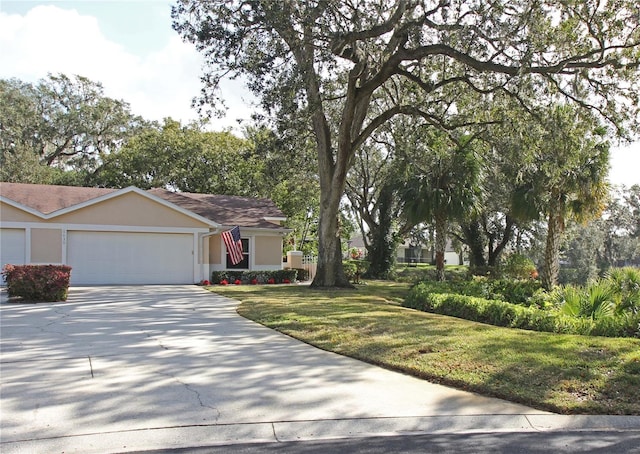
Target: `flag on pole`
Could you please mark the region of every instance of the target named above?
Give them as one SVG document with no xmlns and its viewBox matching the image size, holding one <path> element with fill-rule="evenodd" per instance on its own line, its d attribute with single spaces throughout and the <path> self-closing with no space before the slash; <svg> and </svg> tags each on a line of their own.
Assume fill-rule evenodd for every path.
<svg viewBox="0 0 640 454">
<path fill-rule="evenodd" d="M 236 265 L 243 260 L 243 251 L 241 238 L 240 234 L 240 230 L 238 226 L 237 226 L 232 229 L 222 233 L 222 237 L 224 242 L 231 261 L 232 265 Z"/>
</svg>

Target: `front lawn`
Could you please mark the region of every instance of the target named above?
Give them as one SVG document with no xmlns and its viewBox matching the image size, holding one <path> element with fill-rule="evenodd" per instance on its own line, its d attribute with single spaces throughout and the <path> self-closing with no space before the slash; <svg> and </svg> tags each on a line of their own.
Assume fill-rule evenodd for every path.
<svg viewBox="0 0 640 454">
<path fill-rule="evenodd" d="M 436 382 L 560 413 L 640 415 L 640 340 L 555 334 L 496 327 L 445 316 L 420 312 L 399 306 L 410 288 L 408 284 L 371 282 L 354 290 L 314 291 L 305 286 L 214 286 L 209 290 L 242 301 L 238 311 L 242 316 L 321 348 L 392 369 L 398 370 Z"/>
</svg>

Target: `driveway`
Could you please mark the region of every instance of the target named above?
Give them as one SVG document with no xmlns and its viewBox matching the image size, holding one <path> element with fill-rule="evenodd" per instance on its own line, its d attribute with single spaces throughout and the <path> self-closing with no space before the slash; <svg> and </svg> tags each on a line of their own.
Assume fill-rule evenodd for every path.
<svg viewBox="0 0 640 454">
<path fill-rule="evenodd" d="M 8 303 L 4 292 L 1 307 L 1 449 L 2 453 L 25 452 L 116 452 L 248 442 L 326 439 L 377 434 L 555 430 L 561 428 L 583 429 L 588 428 L 640 429 L 639 417 L 565 417 L 433 384 L 318 349 L 244 319 L 236 314 L 237 302 L 192 286 L 142 286 L 134 287 L 72 287 L 68 302 L 32 304 Z"/>
</svg>

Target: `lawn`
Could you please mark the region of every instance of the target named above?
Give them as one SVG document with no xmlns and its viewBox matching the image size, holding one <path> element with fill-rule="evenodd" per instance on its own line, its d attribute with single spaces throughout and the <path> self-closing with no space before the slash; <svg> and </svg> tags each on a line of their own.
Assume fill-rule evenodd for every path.
<svg viewBox="0 0 640 454">
<path fill-rule="evenodd" d="M 640 415 L 640 340 L 552 334 L 496 327 L 445 316 L 425 313 L 401 307 L 400 304 L 409 288 L 408 284 L 371 282 L 354 290 L 312 290 L 305 286 L 214 286 L 211 291 L 242 301 L 238 311 L 240 315 L 320 348 L 458 388 L 525 404 L 540 409 L 569 414 L 617 414 Z"/>
</svg>

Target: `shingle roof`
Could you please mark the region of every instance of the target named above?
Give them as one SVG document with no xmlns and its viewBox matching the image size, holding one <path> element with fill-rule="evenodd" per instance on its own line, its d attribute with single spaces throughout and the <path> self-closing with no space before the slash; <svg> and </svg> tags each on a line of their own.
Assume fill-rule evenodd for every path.
<svg viewBox="0 0 640 454">
<path fill-rule="evenodd" d="M 264 218 L 286 218 L 283 214 L 271 200 L 254 198 L 190 193 L 177 193 L 158 188 L 146 191 L 150 194 L 217 223 L 223 226 L 233 226 L 278 229 L 280 226 Z M 118 189 L 96 188 L 27 184 L 0 182 L 0 195 L 6 198 L 44 214 L 49 214 L 118 191 Z"/>
<path fill-rule="evenodd" d="M 0 195 L 44 214 L 49 214 L 59 210 L 73 206 L 108 194 L 117 191 L 117 189 L 98 188 L 76 187 L 49 185 L 10 183 L 3 182 L 0 185 Z"/>
<path fill-rule="evenodd" d="M 280 218 L 284 219 L 284 215 L 271 200 L 267 199 L 250 198 L 234 196 L 188 193 L 177 193 L 158 188 L 147 191 L 152 194 L 190 211 L 224 226 L 233 226 L 261 228 L 273 228 L 278 226 L 264 218 Z"/>
</svg>

